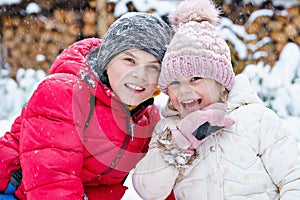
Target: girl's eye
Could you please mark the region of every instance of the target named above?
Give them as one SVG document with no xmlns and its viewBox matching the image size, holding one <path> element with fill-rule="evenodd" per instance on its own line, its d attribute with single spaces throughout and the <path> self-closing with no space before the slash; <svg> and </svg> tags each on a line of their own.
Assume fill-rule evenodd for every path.
<svg viewBox="0 0 300 200">
<path fill-rule="evenodd" d="M 197 80 L 202 80 L 202 78 L 200 77 L 193 77 L 189 80 L 192 82 L 199 81 Z"/>
<path fill-rule="evenodd" d="M 170 86 L 176 86 L 180 84 L 180 82 L 178 81 L 172 81 L 170 84 Z"/>
</svg>

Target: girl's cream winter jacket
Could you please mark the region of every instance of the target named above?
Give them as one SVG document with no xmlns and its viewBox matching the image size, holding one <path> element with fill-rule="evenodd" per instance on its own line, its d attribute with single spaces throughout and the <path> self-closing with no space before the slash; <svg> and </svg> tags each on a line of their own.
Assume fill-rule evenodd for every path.
<svg viewBox="0 0 300 200">
<path fill-rule="evenodd" d="M 150 144 L 150 149 L 148 153 L 138 164 L 133 175 L 133 184 L 136 190 L 143 199 L 162 199 L 166 198 L 173 188 L 177 199 L 188 200 L 192 199 L 203 200 L 219 200 L 223 199 L 236 200 L 241 200 L 245 199 L 250 200 L 287 199 L 291 200 L 300 199 L 300 152 L 295 141 L 284 128 L 282 123 L 276 114 L 269 109 L 264 107 L 244 75 L 237 75 L 234 87 L 230 92 L 228 102 L 228 114 L 237 122 L 231 127 L 225 128 L 210 136 L 206 140 L 197 150 L 197 158 L 183 167 L 174 164 L 174 160 L 180 161 L 181 157 L 176 157 L 170 158 L 159 145 L 158 141 L 162 133 L 167 127 L 173 130 L 180 119 L 176 114 L 168 112 L 166 118 L 159 122 L 156 128 L 154 136 Z"/>
</svg>

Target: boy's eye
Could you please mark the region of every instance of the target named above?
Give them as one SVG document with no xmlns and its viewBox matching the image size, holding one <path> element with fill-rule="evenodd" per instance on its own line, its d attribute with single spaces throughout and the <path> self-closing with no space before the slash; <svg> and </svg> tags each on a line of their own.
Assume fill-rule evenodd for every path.
<svg viewBox="0 0 300 200">
<path fill-rule="evenodd" d="M 153 70 L 160 72 L 160 67 L 156 65 L 150 65 L 149 64 L 148 69 Z"/>
<path fill-rule="evenodd" d="M 123 60 L 125 60 L 133 64 L 135 63 L 135 60 L 129 57 L 128 57 Z"/>
<path fill-rule="evenodd" d="M 189 80 L 192 82 L 199 81 L 197 80 L 202 80 L 202 78 L 200 77 L 193 77 Z"/>
</svg>

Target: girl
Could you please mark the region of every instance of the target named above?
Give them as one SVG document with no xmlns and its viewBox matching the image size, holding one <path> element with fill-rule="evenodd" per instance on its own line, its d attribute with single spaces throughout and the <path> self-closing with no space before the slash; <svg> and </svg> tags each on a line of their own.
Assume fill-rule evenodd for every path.
<svg viewBox="0 0 300 200">
<path fill-rule="evenodd" d="M 67 48 L 57 59 L 50 70 L 49 75 L 38 87 L 19 117 L 15 121 L 10 132 L 6 133 L 0 140 L 0 191 L 7 193 L 12 190 L 6 190 L 8 184 L 16 187 L 21 184 L 13 194 L 17 199 L 52 199 L 90 199 L 121 199 L 126 189 L 123 183 L 128 173 L 148 150 L 148 145 L 155 125 L 159 119 L 159 115 L 157 107 L 153 105 L 153 97 L 158 94 L 157 85 L 162 57 L 165 52 L 165 46 L 170 40 L 170 29 L 166 23 L 154 15 L 143 13 L 130 13 L 123 16 L 113 23 L 103 40 L 93 38 L 80 41 Z"/>
<path fill-rule="evenodd" d="M 287 133 L 277 115 L 269 109 L 264 107 L 244 75 L 234 75 L 230 58 L 230 51 L 226 43 L 216 31 L 214 26 L 218 19 L 218 11 L 209 0 L 186 0 L 180 4 L 178 8 L 172 16 L 172 21 L 176 32 L 168 48 L 162 63 L 162 70 L 159 80 L 160 87 L 169 97 L 170 101 L 162 113 L 165 117 L 157 125 L 147 154 L 137 165 L 133 175 L 133 185 L 140 196 L 144 199 L 165 199 L 173 189 L 176 199 L 206 199 L 210 200 L 227 199 L 300 199 L 300 152 L 295 142 Z"/>
</svg>

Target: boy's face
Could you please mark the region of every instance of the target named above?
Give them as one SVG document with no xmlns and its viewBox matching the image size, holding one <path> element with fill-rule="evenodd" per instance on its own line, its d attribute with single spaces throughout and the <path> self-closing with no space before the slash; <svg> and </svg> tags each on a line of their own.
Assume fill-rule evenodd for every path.
<svg viewBox="0 0 300 200">
<path fill-rule="evenodd" d="M 108 63 L 107 72 L 109 79 L 110 84 L 115 94 L 120 98 L 122 102 L 128 105 L 136 106 L 150 97 L 154 92 L 156 88 L 158 83 L 158 79 L 160 72 L 160 64 L 156 57 L 151 54 L 141 50 L 137 49 L 131 49 L 122 52 L 116 56 Z"/>
<path fill-rule="evenodd" d="M 179 78 L 170 83 L 168 87 L 168 94 L 171 102 L 174 107 L 181 115 L 183 117 L 192 112 L 196 110 L 202 109 L 207 106 L 213 103 L 219 102 L 220 98 L 220 94 L 226 89 L 222 85 L 211 79 L 198 77 L 199 76 L 191 76 Z"/>
</svg>

